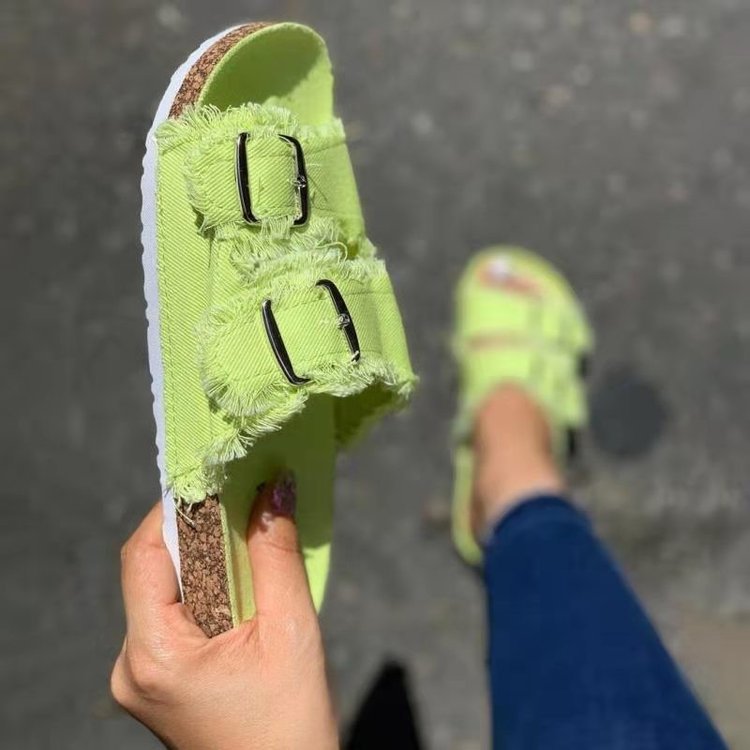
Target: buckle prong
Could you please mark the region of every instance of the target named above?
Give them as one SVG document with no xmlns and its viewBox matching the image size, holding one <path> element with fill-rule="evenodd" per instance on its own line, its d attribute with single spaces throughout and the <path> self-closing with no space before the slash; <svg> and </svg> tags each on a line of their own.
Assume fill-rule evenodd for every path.
<svg viewBox="0 0 750 750">
<path fill-rule="evenodd" d="M 350 312 L 342 295 L 335 283 L 327 279 L 323 279 L 318 281 L 316 285 L 324 288 L 328 291 L 338 316 L 338 326 L 344 333 L 346 337 L 348 345 L 352 354 L 352 361 L 355 362 L 359 361 L 361 354 L 357 333 Z"/>
</svg>

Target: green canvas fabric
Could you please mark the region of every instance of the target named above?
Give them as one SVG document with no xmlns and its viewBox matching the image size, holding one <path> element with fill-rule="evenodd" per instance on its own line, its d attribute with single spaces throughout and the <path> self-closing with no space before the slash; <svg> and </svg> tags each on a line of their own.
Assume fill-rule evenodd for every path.
<svg viewBox="0 0 750 750">
<path fill-rule="evenodd" d="M 312 394 L 328 394 L 336 398 L 334 428 L 337 445 L 346 445 L 375 417 L 404 403 L 415 384 L 398 307 L 385 268 L 366 236 L 343 129 L 338 119 L 318 126 L 302 126 L 290 112 L 278 106 L 250 104 L 221 111 L 211 105 L 192 109 L 159 129 L 159 272 L 165 364 L 166 460 L 168 484 L 183 502 L 196 502 L 223 489 L 226 463 L 246 455 L 258 438 L 275 430 L 301 410 Z M 296 372 L 311 381 L 298 387 L 287 382 L 270 346 L 260 313 L 265 300 L 269 300 Z M 292 226 L 298 211 L 293 153 L 277 134 L 293 135 L 303 146 L 310 185 L 310 220 L 302 227 Z M 247 225 L 242 216 L 235 175 L 235 149 L 239 132 L 250 133 L 247 145 L 251 197 L 260 225 Z M 354 362 L 328 291 L 315 284 L 321 279 L 333 280 L 345 299 L 361 343 L 361 358 Z M 194 331 L 194 336 L 173 336 L 175 325 Z M 186 243 L 184 224 L 195 227 Z M 179 221 L 183 231 L 170 230 Z"/>
<path fill-rule="evenodd" d="M 543 403 L 554 426 L 578 427 L 585 421 L 585 401 L 578 372 L 581 360 L 593 347 L 593 336 L 582 309 L 569 285 L 555 269 L 537 256 L 521 248 L 497 247 L 478 253 L 465 270 L 457 288 L 456 303 L 456 324 L 453 345 L 454 354 L 459 364 L 461 381 L 457 430 L 459 439 L 467 435 L 477 406 L 498 383 L 509 380 L 521 383 Z M 531 295 L 505 291 L 481 279 L 481 271 L 493 263 L 500 263 L 510 276 L 529 280 L 538 291 Z"/>
</svg>

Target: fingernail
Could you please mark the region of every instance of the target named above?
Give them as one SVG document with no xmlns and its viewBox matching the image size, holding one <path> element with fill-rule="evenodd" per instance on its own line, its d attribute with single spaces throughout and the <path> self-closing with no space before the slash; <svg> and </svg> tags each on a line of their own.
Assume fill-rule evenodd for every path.
<svg viewBox="0 0 750 750">
<path fill-rule="evenodd" d="M 269 506 L 274 515 L 293 518 L 296 510 L 296 482 L 293 472 L 286 469 L 279 473 L 273 483 L 273 487 L 270 499 Z"/>
</svg>

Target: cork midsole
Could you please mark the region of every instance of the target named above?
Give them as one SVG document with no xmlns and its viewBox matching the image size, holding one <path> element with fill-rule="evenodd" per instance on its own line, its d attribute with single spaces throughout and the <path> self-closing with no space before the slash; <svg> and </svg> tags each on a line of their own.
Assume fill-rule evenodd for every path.
<svg viewBox="0 0 750 750">
<path fill-rule="evenodd" d="M 144 289 L 147 305 L 149 363 L 151 373 L 157 446 L 164 517 L 164 539 L 177 573 L 183 599 L 193 612 L 199 624 L 208 635 L 216 635 L 233 627 L 227 568 L 225 535 L 218 498 L 209 498 L 189 515 L 181 517 L 176 510 L 180 498 L 175 498 L 166 485 L 165 448 L 165 422 L 163 398 L 164 383 L 160 339 L 160 314 L 157 261 L 156 210 L 156 185 L 157 151 L 154 134 L 159 125 L 169 118 L 177 118 L 187 106 L 196 102 L 208 77 L 225 54 L 242 39 L 270 24 L 252 23 L 227 29 L 201 44 L 175 72 L 157 110 L 154 121 L 147 137 L 141 185 L 143 201 L 141 214 L 144 276 Z"/>
</svg>

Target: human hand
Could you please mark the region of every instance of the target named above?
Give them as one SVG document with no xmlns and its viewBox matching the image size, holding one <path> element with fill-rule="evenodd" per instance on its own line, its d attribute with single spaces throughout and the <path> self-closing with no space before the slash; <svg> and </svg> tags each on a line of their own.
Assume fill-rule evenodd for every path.
<svg viewBox="0 0 750 750">
<path fill-rule="evenodd" d="M 326 676 L 321 633 L 310 594 L 290 506 L 294 502 L 278 502 L 280 492 L 295 490 L 282 479 L 263 488 L 252 512 L 247 535 L 257 613 L 250 621 L 209 640 L 180 601 L 177 577 L 162 538 L 162 504 L 155 506 L 122 549 L 122 582 L 127 634 L 110 679 L 113 698 L 174 750 L 334 750 L 340 746 Z"/>
</svg>

